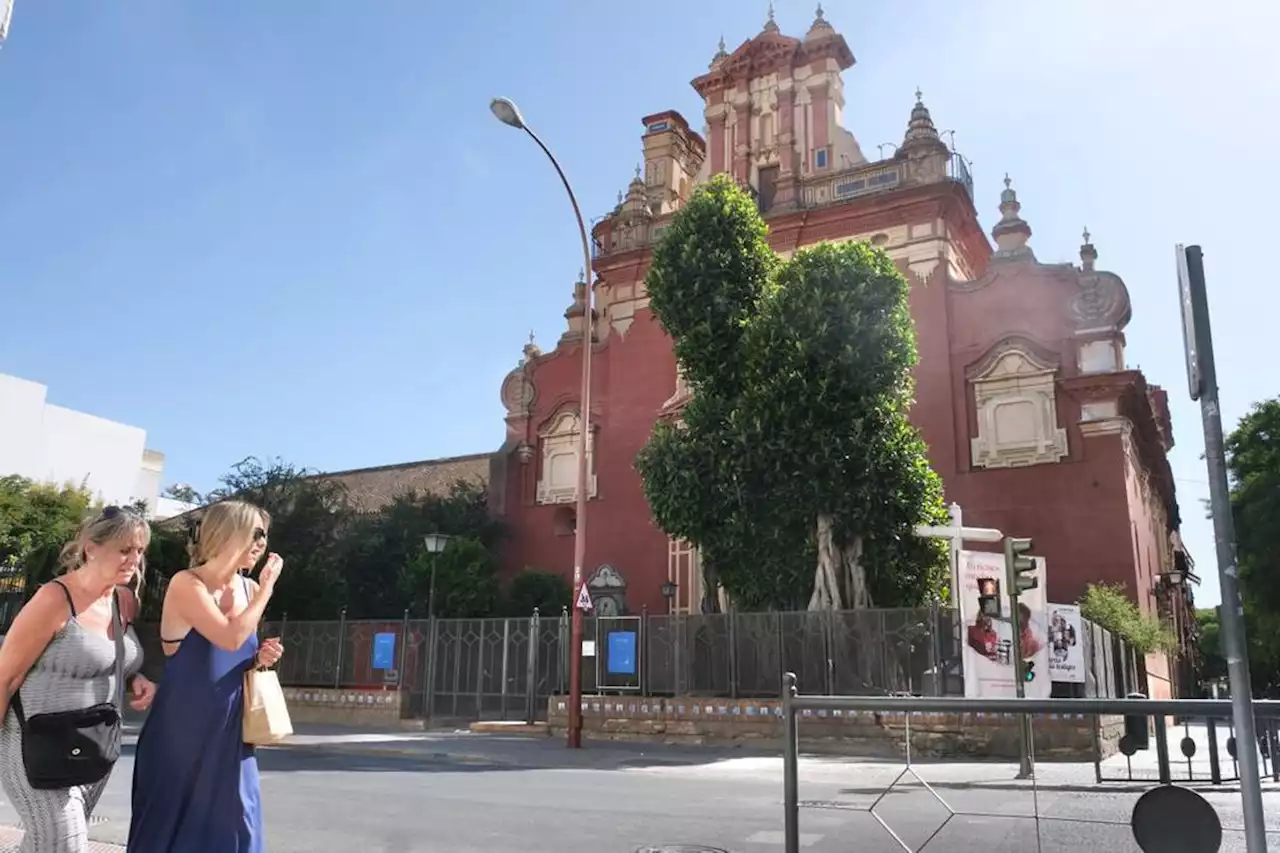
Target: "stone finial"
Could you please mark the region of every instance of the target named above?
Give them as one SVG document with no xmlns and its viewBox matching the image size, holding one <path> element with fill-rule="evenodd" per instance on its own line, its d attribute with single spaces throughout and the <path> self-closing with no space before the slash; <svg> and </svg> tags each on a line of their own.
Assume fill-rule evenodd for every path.
<svg viewBox="0 0 1280 853">
<path fill-rule="evenodd" d="M 722 34 L 718 43 L 718 48 L 710 63 L 709 68 L 714 69 L 729 57 L 726 48 L 726 43 Z"/>
<path fill-rule="evenodd" d="M 763 29 L 764 32 L 778 32 L 779 28 L 775 19 L 775 14 L 774 3 L 770 0 L 768 7 L 767 20 Z"/>
<path fill-rule="evenodd" d="M 1091 242 L 1091 235 L 1086 226 L 1083 231 L 1082 237 L 1083 241 L 1080 249 L 1080 253 L 1082 268 L 1085 272 L 1093 272 L 1095 267 L 1095 263 L 1098 256 L 1097 250 Z"/>
<path fill-rule="evenodd" d="M 634 177 L 634 181 L 642 181 L 642 166 L 638 163 L 635 168 Z"/>
<path fill-rule="evenodd" d="M 1004 179 L 1005 189 L 1001 194 L 1000 210 L 1003 218 L 992 229 L 992 235 L 998 247 L 997 255 L 1006 257 L 1030 252 L 1026 244 L 1032 233 L 1030 226 L 1019 215 L 1021 206 L 1016 193 L 1012 188 L 1012 181 L 1007 172 Z"/>
<path fill-rule="evenodd" d="M 907 130 L 904 137 L 904 146 L 922 142 L 937 143 L 941 141 L 938 132 L 927 107 L 923 103 L 921 90 L 917 88 L 916 93 L 916 101 L 912 110 Z"/>
<path fill-rule="evenodd" d="M 529 333 L 527 342 L 523 348 L 523 359 L 521 364 L 526 364 L 542 354 L 540 348 L 536 345 L 535 338 L 535 333 L 531 330 Z"/>
<path fill-rule="evenodd" d="M 821 3 L 818 3 L 815 13 L 815 18 L 806 36 L 806 41 L 810 41 L 834 34 L 834 29 L 830 23 L 825 19 L 825 14 Z"/>
</svg>

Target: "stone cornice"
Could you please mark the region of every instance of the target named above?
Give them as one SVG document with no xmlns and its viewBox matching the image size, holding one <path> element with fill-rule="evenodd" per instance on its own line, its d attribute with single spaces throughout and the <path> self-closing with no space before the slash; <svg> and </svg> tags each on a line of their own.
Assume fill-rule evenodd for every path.
<svg viewBox="0 0 1280 853">
<path fill-rule="evenodd" d="M 1143 472 L 1148 475 L 1159 494 L 1172 529 L 1179 527 L 1180 514 L 1177 505 L 1175 484 L 1160 430 L 1143 374 L 1135 369 L 1111 373 L 1089 374 L 1060 379 L 1059 386 L 1082 406 L 1092 402 L 1115 401 L 1117 417 L 1099 421 L 1085 421 L 1078 426 L 1086 436 L 1117 431 L 1103 425 L 1113 421 L 1127 422 Z"/>
</svg>

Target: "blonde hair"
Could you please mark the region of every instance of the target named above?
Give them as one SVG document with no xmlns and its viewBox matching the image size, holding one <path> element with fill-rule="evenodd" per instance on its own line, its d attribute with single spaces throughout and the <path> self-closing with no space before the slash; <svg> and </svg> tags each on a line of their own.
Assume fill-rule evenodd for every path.
<svg viewBox="0 0 1280 853">
<path fill-rule="evenodd" d="M 61 550 L 58 562 L 64 572 L 74 571 L 82 567 L 86 560 L 86 548 L 87 544 L 103 545 L 109 542 L 127 539 L 141 532 L 145 540 L 144 547 L 150 542 L 151 534 L 150 524 L 142 514 L 128 507 L 109 506 L 82 523 L 73 539 L 66 543 Z M 139 564 L 135 594 L 140 598 L 145 575 L 145 554 Z"/>
<path fill-rule="evenodd" d="M 213 504 L 201 512 L 188 544 L 191 568 L 196 568 L 221 555 L 229 548 L 246 549 L 251 543 L 255 527 L 269 528 L 271 516 L 264 510 L 245 501 L 228 500 Z"/>
</svg>

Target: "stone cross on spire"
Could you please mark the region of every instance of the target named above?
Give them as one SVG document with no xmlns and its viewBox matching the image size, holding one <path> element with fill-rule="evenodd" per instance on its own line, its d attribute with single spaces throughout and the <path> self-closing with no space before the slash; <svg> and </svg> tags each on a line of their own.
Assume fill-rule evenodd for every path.
<svg viewBox="0 0 1280 853">
<path fill-rule="evenodd" d="M 1083 231 L 1082 237 L 1083 243 L 1080 249 L 1080 254 L 1083 271 L 1091 272 L 1095 269 L 1095 264 L 1098 254 L 1096 249 L 1091 241 L 1091 235 L 1086 225 Z"/>
</svg>

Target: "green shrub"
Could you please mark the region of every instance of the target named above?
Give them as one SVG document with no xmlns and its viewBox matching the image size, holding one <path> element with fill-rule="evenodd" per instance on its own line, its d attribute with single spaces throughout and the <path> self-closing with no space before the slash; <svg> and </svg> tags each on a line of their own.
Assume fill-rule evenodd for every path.
<svg viewBox="0 0 1280 853">
<path fill-rule="evenodd" d="M 1144 615 L 1127 595 L 1124 584 L 1089 584 L 1085 595 L 1079 601 L 1082 616 L 1103 628 L 1122 638 L 1139 653 L 1174 652 L 1178 650 L 1177 637 L 1159 618 Z"/>
</svg>

